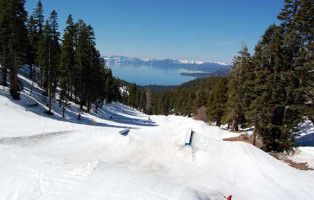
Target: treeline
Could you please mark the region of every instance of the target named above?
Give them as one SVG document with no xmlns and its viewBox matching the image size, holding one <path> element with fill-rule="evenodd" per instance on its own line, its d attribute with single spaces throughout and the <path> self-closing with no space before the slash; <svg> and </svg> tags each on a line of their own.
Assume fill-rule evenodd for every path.
<svg viewBox="0 0 314 200">
<path fill-rule="evenodd" d="M 301 121 L 304 116 L 309 116 L 313 121 L 314 101 L 313 97 L 314 92 L 313 77 L 314 73 L 313 44 L 313 22 L 314 5 L 312 0 L 285 0 L 284 7 L 277 17 L 281 21 L 280 25 L 272 25 L 268 27 L 261 39 L 255 47 L 255 54 L 251 56 L 248 52 L 247 48 L 243 47 L 234 61 L 231 74 L 229 81 L 229 88 L 227 105 L 227 122 L 232 124 L 231 129 L 236 131 L 239 124 L 246 123 L 255 125 L 254 138 L 257 134 L 263 138 L 263 149 L 267 151 L 289 151 L 294 145 L 294 135 L 297 126 Z"/>
<path fill-rule="evenodd" d="M 40 87 L 44 88 L 44 95 L 48 96 L 48 113 L 51 113 L 51 108 L 52 100 L 56 95 L 57 87 L 60 87 L 59 102 L 61 103 L 69 100 L 73 100 L 80 104 L 81 110 L 85 106 L 88 113 L 91 109 L 93 104 L 97 113 L 97 108 L 101 106 L 105 100 L 110 103 L 115 100 L 121 99 L 117 80 L 113 78 L 111 70 L 105 67 L 105 62 L 96 48 L 95 35 L 93 28 L 80 19 L 75 23 L 69 14 L 62 39 L 58 30 L 58 21 L 57 12 L 53 10 L 47 20 L 45 20 L 42 4 L 40 0 L 29 19 L 24 8 L 25 0 L 1 0 L 0 5 L 0 63 L 2 67 L 2 75 L 1 84 L 7 87 L 8 83 L 7 77 L 9 72 L 10 93 L 13 99 L 20 99 L 19 84 L 17 73 L 20 65 L 27 63 L 30 68 L 29 75 L 31 79 L 37 81 Z"/>
<path fill-rule="evenodd" d="M 147 87 L 143 87 L 139 86 L 134 83 L 129 86 L 129 94 L 126 98 L 125 103 L 142 111 L 148 114 L 161 114 L 166 115 L 170 114 L 183 115 L 188 116 L 197 115 L 198 109 L 204 106 L 207 106 L 209 97 L 211 93 L 213 87 L 221 80 L 227 80 L 227 78 L 220 78 L 212 77 L 207 79 L 198 79 L 188 82 L 174 88 L 174 89 L 162 93 L 158 92 L 152 92 L 151 88 Z M 208 118 L 203 116 L 202 121 Z"/>
<path fill-rule="evenodd" d="M 171 91 L 159 94 L 150 95 L 149 101 L 142 96 L 148 93 L 148 89 L 137 90 L 137 95 L 132 95 L 132 90 L 129 97 L 137 98 L 137 105 L 130 101 L 129 105 L 138 107 L 149 114 L 164 114 L 193 115 L 197 118 L 219 125 L 226 122 L 231 130 L 236 131 L 240 125 L 255 126 L 253 141 L 254 145 L 257 135 L 262 138 L 264 151 L 290 151 L 294 145 L 294 134 L 297 130 L 297 126 L 306 115 L 314 122 L 314 70 L 313 21 L 314 6 L 312 0 L 285 0 L 284 7 L 278 16 L 281 25 L 270 25 L 255 47 L 255 55 L 250 55 L 245 44 L 234 60 L 232 66 L 230 77 L 226 78 L 212 78 L 194 81 L 179 87 Z"/>
</svg>

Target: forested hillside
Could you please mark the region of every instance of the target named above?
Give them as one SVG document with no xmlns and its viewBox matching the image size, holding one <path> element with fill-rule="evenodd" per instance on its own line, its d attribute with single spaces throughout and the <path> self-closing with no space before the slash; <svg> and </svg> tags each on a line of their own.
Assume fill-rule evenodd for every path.
<svg viewBox="0 0 314 200">
<path fill-rule="evenodd" d="M 314 118 L 314 48 L 313 44 L 314 6 L 312 0 L 286 0 L 284 6 L 278 16 L 280 24 L 273 24 L 268 27 L 255 47 L 255 53 L 251 56 L 245 44 L 242 44 L 242 48 L 234 59 L 232 66 L 230 77 L 226 78 L 216 78 L 200 79 L 186 83 L 172 90 L 159 94 L 152 95 L 149 91 L 131 89 L 129 98 L 137 98 L 133 102 L 139 102 L 128 104 L 138 108 L 149 114 L 172 114 L 194 116 L 198 119 L 211 122 L 219 126 L 223 123 L 229 124 L 229 128 L 234 131 L 238 130 L 239 125 L 255 126 L 253 144 L 257 135 L 262 138 L 264 151 L 290 151 L 294 145 L 294 135 L 297 126 L 307 115 L 313 122 Z"/>
<path fill-rule="evenodd" d="M 30 66 L 29 77 L 36 82 L 44 89 L 44 93 L 48 98 L 48 106 L 47 113 L 52 115 L 51 106 L 51 102 L 55 97 L 57 92 L 61 93 L 59 100 L 60 105 L 72 100 L 80 104 L 80 109 L 90 111 L 93 103 L 95 106 L 95 110 L 102 105 L 104 101 L 108 103 L 121 99 L 117 80 L 112 75 L 111 69 L 105 67 L 104 59 L 100 57 L 100 52 L 96 49 L 95 34 L 92 26 L 88 25 L 81 19 L 76 22 L 73 21 L 71 14 L 68 17 L 62 38 L 58 29 L 58 14 L 54 9 L 46 20 L 45 18 L 41 1 L 39 1 L 32 14 L 28 17 L 24 8 L 25 0 L 14 1 L 10 0 L 3 0 L 0 4 L 0 60 L 2 73 L 1 84 L 5 86 L 10 85 L 10 92 L 13 99 L 18 100 L 20 97 L 20 91 L 22 87 L 17 75 L 19 68 L 26 63 Z"/>
</svg>

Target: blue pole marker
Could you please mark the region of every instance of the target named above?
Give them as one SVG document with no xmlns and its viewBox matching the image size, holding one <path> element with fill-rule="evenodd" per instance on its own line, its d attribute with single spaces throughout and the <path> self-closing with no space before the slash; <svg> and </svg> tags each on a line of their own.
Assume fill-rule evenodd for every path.
<svg viewBox="0 0 314 200">
<path fill-rule="evenodd" d="M 185 146 L 191 146 L 192 144 L 192 140 L 194 133 L 194 131 L 190 129 L 189 129 L 186 134 L 185 142 Z"/>
</svg>

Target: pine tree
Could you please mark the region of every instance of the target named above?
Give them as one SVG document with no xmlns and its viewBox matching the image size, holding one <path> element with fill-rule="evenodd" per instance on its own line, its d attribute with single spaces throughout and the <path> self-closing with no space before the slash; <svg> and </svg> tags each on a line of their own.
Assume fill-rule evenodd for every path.
<svg viewBox="0 0 314 200">
<path fill-rule="evenodd" d="M 91 48 L 90 55 L 91 56 L 90 63 L 90 81 L 88 101 L 87 105 L 88 111 L 88 113 L 91 109 L 92 104 L 96 105 L 100 96 L 100 92 L 99 88 L 101 80 L 100 79 L 100 55 L 98 51 L 94 48 Z"/>
<path fill-rule="evenodd" d="M 48 95 L 48 90 L 47 81 L 48 75 L 49 55 L 49 47 L 51 42 L 51 38 L 49 34 L 51 32 L 51 28 L 47 20 L 42 34 L 38 43 L 37 54 L 37 63 L 39 64 L 40 68 L 40 84 L 44 89 L 44 95 Z"/>
<path fill-rule="evenodd" d="M 87 52 L 88 56 L 88 64 L 87 68 L 88 70 L 88 74 L 86 78 L 86 82 L 85 86 L 86 86 L 85 92 L 86 91 L 87 109 L 88 113 L 90 111 L 93 97 L 93 88 L 95 92 L 96 91 L 98 90 L 94 87 L 97 87 L 97 79 L 94 77 L 98 77 L 97 76 L 99 65 L 99 58 L 98 53 L 95 47 L 95 37 L 93 29 L 89 24 L 87 27 L 87 32 L 88 36 L 87 41 L 88 39 L 88 48 Z M 95 101 L 97 98 L 96 94 L 94 96 Z"/>
<path fill-rule="evenodd" d="M 102 58 L 98 58 L 99 62 L 99 68 L 98 72 L 96 76 L 96 82 L 97 82 L 95 86 L 97 91 L 97 97 L 94 101 L 95 107 L 95 111 L 97 114 L 97 110 L 98 108 L 103 106 L 103 102 L 105 101 L 106 95 L 106 75 L 105 64 L 105 60 Z M 98 56 L 100 57 L 100 53 Z"/>
<path fill-rule="evenodd" d="M 150 115 L 151 113 L 152 115 L 152 95 L 150 90 L 148 88 L 146 91 L 146 113 Z"/>
<path fill-rule="evenodd" d="M 254 122 L 255 130 L 263 139 L 263 149 L 267 151 L 290 151 L 294 144 L 294 138 L 293 133 L 297 129 L 295 128 L 302 118 L 302 105 L 304 105 L 303 84 L 301 83 L 302 75 L 296 59 L 298 52 L 301 48 L 300 38 L 297 32 L 293 27 L 293 21 L 286 21 L 279 26 L 271 25 L 265 32 L 261 40 L 255 48 L 255 54 L 253 59 L 254 67 L 254 73 L 248 71 L 245 85 L 247 89 L 245 99 L 247 107 L 246 118 Z M 292 12 L 284 12 L 294 16 L 291 13 L 295 12 L 296 7 Z M 294 3 L 290 5 L 299 5 Z M 253 89 L 248 89 L 253 86 Z"/>
<path fill-rule="evenodd" d="M 162 94 L 161 95 L 158 100 L 157 106 L 157 110 L 159 114 L 166 115 L 166 116 L 168 115 L 170 110 L 169 99 L 169 92 L 166 92 Z"/>
<path fill-rule="evenodd" d="M 196 96 L 194 100 L 193 99 L 194 103 L 194 110 L 197 110 L 195 109 L 202 107 L 200 106 L 205 106 L 207 103 L 208 95 L 205 89 L 205 87 L 201 86 L 197 92 L 196 91 Z"/>
<path fill-rule="evenodd" d="M 256 73 L 257 69 L 255 63 L 255 54 L 253 57 L 252 56 L 248 65 L 246 65 L 246 69 L 244 70 L 243 79 L 242 91 L 243 93 L 242 106 L 244 117 L 244 119 L 249 126 L 253 125 L 255 128 L 253 132 L 253 139 L 252 143 L 255 147 L 257 135 L 258 129 L 258 122 L 262 117 L 261 110 L 262 112 L 261 106 L 258 101 L 253 101 L 258 98 L 262 98 L 263 97 L 259 95 L 264 93 L 264 89 L 259 85 Z M 255 50 L 260 49 L 260 47 L 256 45 Z"/>
<path fill-rule="evenodd" d="M 314 51 L 314 42 L 313 44 L 314 38 L 313 30 L 314 24 L 314 19 L 313 15 L 314 11 L 314 5 L 312 0 L 302 0 L 299 4 L 299 8 L 295 14 L 293 19 L 295 26 L 296 30 L 300 36 L 300 40 L 301 46 L 297 54 L 297 58 L 295 60 L 295 64 L 299 73 L 299 82 L 302 87 L 299 91 L 300 95 L 303 95 L 306 103 L 303 104 L 305 112 L 304 112 L 314 123 L 314 57 L 313 53 Z"/>
<path fill-rule="evenodd" d="M 85 105 L 89 113 L 94 103 L 95 107 L 96 112 L 98 107 L 102 106 L 104 99 L 110 102 L 116 99 L 116 89 L 112 73 L 110 69 L 105 69 L 105 64 L 104 60 L 100 58 L 100 52 L 96 49 L 95 36 L 93 29 L 90 25 L 86 25 L 84 21 L 80 19 L 74 26 L 70 15 L 67 21 L 68 25 L 65 30 L 62 49 L 60 73 L 60 79 L 62 90 L 69 90 L 70 96 L 72 96 L 72 88 L 74 88 L 75 101 L 79 103 L 82 110 Z M 79 97 L 79 101 L 77 101 L 77 96 Z"/>
<path fill-rule="evenodd" d="M 4 1 L 0 1 L 0 63 L 2 67 L 1 69 L 2 73 L 1 81 L 1 85 L 6 86 L 7 86 L 8 67 L 9 61 L 8 39 L 10 34 L 9 24 L 10 22 L 10 15 L 9 17 L 10 11 L 10 0 L 2 0 Z"/>
<path fill-rule="evenodd" d="M 191 116 L 193 113 L 193 101 L 196 95 L 195 90 L 193 88 L 189 88 L 188 90 L 187 88 L 187 95 L 184 102 L 183 103 L 183 111 L 184 115 Z"/>
<path fill-rule="evenodd" d="M 206 108 L 208 96 L 208 93 L 203 85 L 198 89 L 197 93 L 196 91 L 196 96 L 193 100 L 194 105 L 193 108 L 194 112 L 194 116 L 197 117 L 198 120 L 202 120 L 206 121 L 207 120 L 206 113 Z"/>
<path fill-rule="evenodd" d="M 42 0 L 39 0 L 37 4 L 37 7 L 35 8 L 32 16 L 35 21 L 37 32 L 37 37 L 38 39 L 43 32 L 44 26 L 44 16 L 43 11 L 44 13 L 43 7 L 41 1 Z"/>
<path fill-rule="evenodd" d="M 57 79 L 59 66 L 60 54 L 59 38 L 60 34 L 58 31 L 57 15 L 56 11 L 52 11 L 49 20 L 47 20 L 43 31 L 44 31 L 39 43 L 38 52 L 38 60 L 44 75 L 43 78 L 45 93 L 49 97 L 48 104 L 48 109 L 47 113 L 52 115 L 51 109 L 52 99 L 55 95 L 56 90 L 58 81 Z"/>
<path fill-rule="evenodd" d="M 34 55 L 35 59 L 34 60 L 35 63 L 33 64 L 39 65 L 40 70 L 39 73 L 39 84 L 42 88 L 43 84 L 43 76 L 44 70 L 40 64 L 38 63 L 40 62 L 38 56 L 39 48 L 40 43 L 44 36 L 43 37 L 44 27 L 44 16 L 43 12 L 44 12 L 41 0 L 39 0 L 36 7 L 33 12 L 32 17 L 34 21 L 35 30 L 34 39 L 34 50 L 36 53 L 36 55 Z"/>
<path fill-rule="evenodd" d="M 122 97 L 120 89 L 120 82 L 117 80 L 119 79 L 113 78 L 113 83 L 114 99 L 112 100 L 116 101 L 120 101 L 121 103 Z"/>
<path fill-rule="evenodd" d="M 272 106 L 269 101 L 272 97 L 272 86 L 273 82 L 271 80 L 274 78 L 269 78 L 272 73 L 272 66 L 274 63 L 274 56 L 271 50 L 270 46 L 270 42 L 273 35 L 277 28 L 276 25 L 273 25 L 268 28 L 260 41 L 255 48 L 255 54 L 253 58 L 254 68 L 253 70 L 249 70 L 245 73 L 248 78 L 246 78 L 245 88 L 246 92 L 245 94 L 246 108 L 246 118 L 253 123 L 255 127 L 254 133 L 255 135 L 257 131 L 264 139 L 268 130 L 266 129 L 271 122 L 271 115 L 270 110 L 272 110 Z M 277 80 L 275 76 L 273 81 Z"/>
<path fill-rule="evenodd" d="M 85 105 L 86 101 L 86 90 L 87 86 L 86 86 L 88 79 L 88 73 L 89 75 L 88 68 L 89 64 L 88 51 L 88 34 L 87 27 L 84 21 L 80 19 L 76 25 L 77 27 L 77 37 L 76 56 L 77 68 L 79 77 L 77 77 L 78 79 L 78 85 L 76 88 L 78 91 L 80 102 L 80 109 L 83 110 L 83 106 Z"/>
<path fill-rule="evenodd" d="M 75 26 L 77 32 L 75 41 L 76 41 L 75 61 L 76 63 L 74 69 L 75 72 L 73 77 L 74 81 L 75 89 L 76 93 L 78 93 L 80 102 L 80 108 L 82 109 L 85 104 L 90 112 L 92 101 L 96 101 L 98 94 L 96 96 L 92 94 L 93 89 L 95 91 L 97 90 L 95 88 L 97 84 L 97 78 L 95 78 L 99 72 L 99 62 L 100 56 L 98 52 L 95 47 L 95 37 L 93 29 L 90 25 L 86 25 L 83 20 L 79 20 Z"/>
<path fill-rule="evenodd" d="M 227 94 L 226 96 L 227 90 L 227 79 L 225 78 L 215 78 L 212 91 L 211 92 L 208 99 L 207 106 L 208 120 L 216 122 L 216 126 L 220 126 L 222 121 L 222 117 L 224 116 L 227 99 Z"/>
<path fill-rule="evenodd" d="M 49 24 L 50 22 L 52 40 L 51 53 L 51 62 L 52 66 L 51 73 L 52 91 L 53 95 L 55 94 L 57 86 L 58 78 L 57 80 L 58 75 L 58 71 L 60 62 L 60 53 L 61 51 L 59 42 L 60 38 L 60 33 L 58 30 L 58 21 L 57 12 L 54 10 L 53 10 L 49 19 Z"/>
<path fill-rule="evenodd" d="M 65 98 L 64 97 L 64 96 L 68 96 L 71 101 L 72 99 L 73 75 L 73 73 L 75 62 L 75 33 L 76 35 L 75 26 L 71 15 L 69 15 L 67 21 L 66 20 L 67 26 L 64 31 L 63 40 L 62 38 L 61 54 L 61 58 L 59 71 L 60 75 L 59 79 L 61 88 L 62 89 L 61 94 L 61 99 Z"/>
<path fill-rule="evenodd" d="M 141 105 L 139 105 L 141 112 L 146 113 L 146 92 L 147 91 L 143 90 L 141 91 L 140 92 L 140 96 L 139 100 L 140 98 L 140 103 L 139 104 Z"/>
<path fill-rule="evenodd" d="M 30 69 L 29 76 L 30 79 L 33 79 L 33 64 L 35 63 L 37 50 L 36 51 L 37 46 L 36 35 L 37 34 L 36 29 L 36 22 L 33 17 L 34 16 L 30 16 L 27 22 L 28 41 L 27 59 L 27 63 L 28 63 Z"/>
<path fill-rule="evenodd" d="M 133 108 L 137 108 L 137 96 L 138 92 L 137 85 L 134 83 L 130 85 L 129 88 L 129 94 L 128 101 L 128 105 L 132 106 Z"/>
<path fill-rule="evenodd" d="M 243 108 L 244 104 L 243 100 L 244 96 L 245 89 L 244 91 L 243 85 L 245 81 L 245 73 L 249 68 L 251 64 L 250 58 L 250 54 L 248 52 L 248 48 L 244 45 L 239 53 L 240 55 L 238 56 L 234 59 L 228 83 L 228 96 L 227 109 L 224 122 L 225 121 L 232 124 L 231 125 L 231 130 L 234 131 L 238 131 L 238 126 L 240 123 L 244 123 L 244 110 Z"/>
<path fill-rule="evenodd" d="M 106 101 L 107 103 L 111 103 L 115 98 L 115 93 L 114 84 L 113 80 L 114 81 L 112 76 L 112 72 L 110 68 L 107 70 L 106 81 Z M 135 107 L 135 99 L 131 105 L 134 105 Z M 137 92 L 137 88 L 135 84 L 135 92 Z"/>
<path fill-rule="evenodd" d="M 10 71 L 10 93 L 13 99 L 20 99 L 18 80 L 17 73 L 19 64 L 22 64 L 25 58 L 25 54 L 24 54 L 26 47 L 25 38 L 27 38 L 27 32 L 25 23 L 27 19 L 27 13 L 24 8 L 25 0 L 10 0 L 9 3 L 8 13 L 9 17 L 9 24 L 8 22 L 9 30 L 7 39 L 8 43 L 8 50 L 10 58 L 8 64 L 8 68 Z"/>
</svg>

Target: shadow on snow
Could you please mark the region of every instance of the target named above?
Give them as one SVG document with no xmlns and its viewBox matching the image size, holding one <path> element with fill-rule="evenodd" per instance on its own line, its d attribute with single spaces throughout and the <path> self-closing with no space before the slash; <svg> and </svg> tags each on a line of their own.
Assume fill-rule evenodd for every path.
<svg viewBox="0 0 314 200">
<path fill-rule="evenodd" d="M 52 111 L 55 115 L 48 115 L 43 112 L 47 111 L 47 105 L 45 105 L 48 100 L 47 97 L 42 95 L 42 89 L 38 88 L 36 83 L 32 86 L 31 80 L 25 77 L 28 75 L 24 66 L 20 71 L 21 76 L 20 78 L 24 86 L 24 89 L 21 96 L 21 100 L 13 101 L 16 104 L 22 106 L 25 110 L 41 116 L 61 121 L 87 125 L 93 125 L 94 120 L 90 117 L 97 117 L 104 120 L 109 120 L 116 123 L 122 124 L 124 125 L 115 125 L 109 124 L 102 122 L 97 122 L 94 126 L 108 127 L 119 128 L 133 128 L 126 125 L 147 126 L 157 126 L 155 123 L 148 120 L 139 119 L 134 117 L 142 115 L 143 114 L 127 106 L 117 103 L 109 104 L 102 107 L 98 109 L 98 113 L 87 113 L 81 112 L 79 108 L 75 105 L 71 105 L 65 106 L 65 116 L 66 117 L 62 118 L 62 106 L 60 106 L 56 100 L 53 100 L 52 107 Z M 10 97 L 8 92 L 2 92 L 7 98 L 11 98 Z M 78 113 L 82 114 L 81 120 L 77 120 Z M 30 97 L 31 88 L 32 88 L 32 93 Z"/>
</svg>

